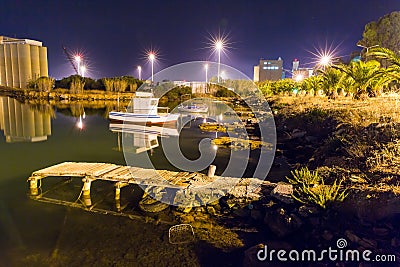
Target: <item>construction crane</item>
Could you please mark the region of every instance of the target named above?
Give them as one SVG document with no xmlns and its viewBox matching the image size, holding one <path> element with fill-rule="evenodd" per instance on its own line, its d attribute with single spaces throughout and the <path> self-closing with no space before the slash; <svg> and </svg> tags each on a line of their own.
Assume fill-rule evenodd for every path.
<svg viewBox="0 0 400 267">
<path fill-rule="evenodd" d="M 73 56 L 67 49 L 65 46 L 62 46 L 62 48 L 64 52 L 67 57 L 67 58 L 71 64 L 77 75 L 79 75 L 79 71 L 76 66 L 75 67 L 74 60 L 75 60 Z"/>
</svg>

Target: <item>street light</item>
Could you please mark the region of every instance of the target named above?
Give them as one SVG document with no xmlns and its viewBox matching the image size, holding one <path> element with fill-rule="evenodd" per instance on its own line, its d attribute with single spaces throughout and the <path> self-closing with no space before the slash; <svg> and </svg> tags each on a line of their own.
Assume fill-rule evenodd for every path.
<svg viewBox="0 0 400 267">
<path fill-rule="evenodd" d="M 80 72 L 82 77 L 85 77 L 85 74 L 86 68 L 83 64 L 80 68 Z"/>
<path fill-rule="evenodd" d="M 326 66 L 330 64 L 332 60 L 332 57 L 329 55 L 324 55 L 320 58 L 319 63 L 319 64 L 325 67 Z"/>
<path fill-rule="evenodd" d="M 216 40 L 214 46 L 215 46 L 215 50 L 218 52 L 218 75 L 217 80 L 219 84 L 220 81 L 220 66 L 221 54 L 221 50 L 223 50 L 224 46 L 223 40 L 221 39 L 217 39 L 219 40 Z"/>
<path fill-rule="evenodd" d="M 76 55 L 74 58 L 77 64 L 77 67 L 78 75 L 80 75 L 80 70 L 81 56 L 80 55 Z"/>
<path fill-rule="evenodd" d="M 204 66 L 205 72 L 205 91 L 207 92 L 208 75 L 208 64 L 207 62 Z"/>
<path fill-rule="evenodd" d="M 150 52 L 148 56 L 149 59 L 151 63 L 151 80 L 153 83 L 154 79 L 154 61 L 156 57 L 154 53 L 152 52 Z"/>
<path fill-rule="evenodd" d="M 357 44 L 358 47 L 365 48 L 366 49 L 366 53 L 368 53 L 368 51 L 370 48 L 379 47 L 379 45 L 375 45 L 367 47 L 359 44 Z"/>
<path fill-rule="evenodd" d="M 379 47 L 379 45 L 375 45 L 367 47 L 359 44 L 357 44 L 357 46 L 362 48 L 366 49 L 366 54 L 368 54 L 368 51 L 370 48 Z M 361 51 L 360 53 L 360 58 L 361 56 Z M 367 60 L 367 57 L 364 59 Z"/>
<path fill-rule="evenodd" d="M 139 80 L 141 80 L 141 70 L 142 70 L 141 66 L 139 66 L 137 67 Z"/>
</svg>

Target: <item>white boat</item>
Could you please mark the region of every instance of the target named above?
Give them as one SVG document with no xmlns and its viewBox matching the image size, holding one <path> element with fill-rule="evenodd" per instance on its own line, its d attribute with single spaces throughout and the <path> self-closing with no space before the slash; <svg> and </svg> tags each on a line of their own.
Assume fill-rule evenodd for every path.
<svg viewBox="0 0 400 267">
<path fill-rule="evenodd" d="M 109 112 L 109 118 L 112 122 L 121 123 L 121 122 L 128 123 L 136 123 L 150 125 L 154 125 L 175 124 L 180 115 L 178 114 L 162 113 L 158 113 L 158 104 L 159 98 L 155 98 L 152 93 L 146 92 L 136 92 L 135 98 L 133 100 L 133 112 L 123 112 L 113 111 Z"/>
<path fill-rule="evenodd" d="M 187 105 L 181 104 L 177 106 L 179 112 L 196 113 L 204 113 L 208 112 L 208 106 L 203 104 L 191 104 Z"/>
</svg>

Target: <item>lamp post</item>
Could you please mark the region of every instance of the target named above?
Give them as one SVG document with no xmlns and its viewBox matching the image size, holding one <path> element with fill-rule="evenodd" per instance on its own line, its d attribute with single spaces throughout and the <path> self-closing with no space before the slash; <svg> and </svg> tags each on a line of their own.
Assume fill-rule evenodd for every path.
<svg viewBox="0 0 400 267">
<path fill-rule="evenodd" d="M 205 90 L 207 94 L 207 90 L 208 76 L 208 65 L 207 62 L 204 66 L 205 72 Z"/>
<path fill-rule="evenodd" d="M 359 44 L 357 44 L 358 47 L 365 48 L 366 49 L 366 53 L 368 53 L 368 51 L 370 48 L 379 47 L 379 45 L 375 45 L 367 47 Z"/>
<path fill-rule="evenodd" d="M 357 44 L 357 46 L 362 48 L 366 49 L 366 54 L 368 54 L 368 51 L 370 48 L 379 47 L 379 45 L 375 45 L 367 47 L 359 44 Z M 361 51 L 360 53 L 360 58 L 361 56 Z"/>
<path fill-rule="evenodd" d="M 217 80 L 219 84 L 220 81 L 220 65 L 221 55 L 221 51 L 223 48 L 223 41 L 221 40 L 217 40 L 215 43 L 215 49 L 217 50 L 218 56 L 218 75 Z"/>
<path fill-rule="evenodd" d="M 86 68 L 83 64 L 80 68 L 80 72 L 82 77 L 85 77 L 85 74 Z"/>
<path fill-rule="evenodd" d="M 152 51 L 148 56 L 151 63 L 151 80 L 153 83 L 154 79 L 154 65 L 155 55 Z"/>
<path fill-rule="evenodd" d="M 142 70 L 141 66 L 139 66 L 137 67 L 138 73 L 138 77 L 140 81 L 141 79 L 141 70 Z"/>
<path fill-rule="evenodd" d="M 77 64 L 77 67 L 78 75 L 80 75 L 80 67 L 81 69 L 80 65 L 81 61 L 81 56 L 77 55 L 76 54 L 75 58 L 74 58 Z"/>
</svg>

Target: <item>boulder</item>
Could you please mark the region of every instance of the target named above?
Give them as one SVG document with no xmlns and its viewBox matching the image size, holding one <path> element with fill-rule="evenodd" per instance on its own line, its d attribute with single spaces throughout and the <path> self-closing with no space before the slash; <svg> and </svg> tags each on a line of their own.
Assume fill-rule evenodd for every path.
<svg viewBox="0 0 400 267">
<path fill-rule="evenodd" d="M 272 191 L 271 196 L 285 203 L 289 204 L 294 202 L 293 198 L 292 197 L 293 191 L 293 187 L 291 184 L 287 184 L 279 183 Z"/>
<path fill-rule="evenodd" d="M 303 223 L 302 221 L 297 215 L 293 214 L 287 214 L 285 210 L 281 209 L 271 213 L 267 213 L 265 217 L 264 218 L 264 222 L 269 228 L 273 233 L 279 237 L 284 237 L 289 235 L 293 233 L 301 227 Z"/>
</svg>

